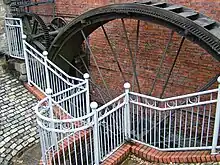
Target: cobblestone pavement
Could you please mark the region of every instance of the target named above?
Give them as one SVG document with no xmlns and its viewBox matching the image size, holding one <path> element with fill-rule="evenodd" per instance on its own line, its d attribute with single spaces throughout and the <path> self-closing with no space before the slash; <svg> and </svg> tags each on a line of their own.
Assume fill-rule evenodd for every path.
<svg viewBox="0 0 220 165">
<path fill-rule="evenodd" d="M 0 73 L 0 165 L 6 165 L 11 164 L 12 158 L 20 154 L 26 150 L 30 147 L 39 142 L 37 132 L 35 113 L 33 109 L 32 110 L 33 105 L 37 103 L 37 101 L 34 96 L 29 93 L 28 91 L 18 80 L 8 73 Z"/>
</svg>

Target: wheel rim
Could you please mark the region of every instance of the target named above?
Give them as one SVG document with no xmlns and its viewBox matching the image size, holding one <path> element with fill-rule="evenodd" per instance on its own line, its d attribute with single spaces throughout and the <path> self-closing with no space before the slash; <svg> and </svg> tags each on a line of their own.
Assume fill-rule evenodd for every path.
<svg viewBox="0 0 220 165">
<path fill-rule="evenodd" d="M 168 50 L 171 44 L 173 37 L 173 35 L 180 34 L 179 40 L 176 44 L 176 51 L 173 55 L 172 64 L 168 67 L 168 71 L 161 90 L 156 96 L 163 97 L 176 63 L 183 47 L 186 39 L 192 40 L 198 44 L 198 40 L 196 35 L 192 37 L 193 33 L 185 29 L 172 24 L 169 22 L 163 26 L 167 26 L 169 31 L 169 36 L 167 37 L 167 41 L 161 54 L 157 69 L 155 69 L 154 76 L 151 81 L 151 87 L 147 90 L 141 89 L 147 85 L 139 82 L 142 81 L 140 71 L 137 71 L 137 63 L 139 60 L 133 57 L 138 56 L 139 39 L 140 24 L 144 25 L 146 21 L 161 24 L 165 22 L 158 22 L 158 20 L 151 20 L 153 16 L 144 17 L 141 15 L 134 15 L 140 13 L 140 9 L 144 8 L 149 9 L 149 6 L 141 4 L 127 4 L 127 9 L 124 4 L 121 5 L 112 5 L 94 10 L 83 15 L 78 18 L 64 28 L 64 32 L 59 34 L 48 51 L 50 51 L 50 57 L 55 63 L 66 71 L 75 76 L 79 73 L 89 72 L 92 76 L 91 80 L 92 82 L 92 91 L 94 100 L 104 103 L 110 100 L 120 93 L 122 89 L 117 88 L 116 90 L 109 87 L 114 82 L 110 80 L 106 81 L 105 78 L 109 77 L 102 73 L 104 69 L 101 69 L 97 61 L 101 57 L 94 54 L 92 49 L 95 47 L 91 34 L 93 35 L 95 31 L 101 30 L 107 45 L 111 53 L 113 59 L 118 70 L 117 73 L 121 79 L 117 85 L 118 86 L 122 87 L 124 83 L 128 81 L 133 84 L 133 90 L 142 93 L 152 95 L 156 87 L 155 85 L 159 76 Z M 119 65 L 124 65 L 124 63 L 117 59 L 118 52 L 114 50 L 114 46 L 108 36 L 110 33 L 107 32 L 105 28 L 114 21 L 117 21 L 121 22 L 122 31 L 124 36 L 124 50 L 127 50 L 127 59 L 131 59 L 129 61 L 130 69 L 126 70 Z M 135 31 L 136 35 L 134 43 L 129 40 L 130 36 L 128 34 L 132 33 L 127 30 L 126 23 L 128 19 L 136 21 Z M 216 46 L 216 52 L 214 53 L 215 50 L 207 48 L 208 43 L 204 44 L 204 41 L 201 41 L 200 45 L 213 55 L 217 59 L 219 59 Z M 125 12 L 125 8 L 129 11 L 134 10 L 138 5 L 139 9 L 132 13 Z M 133 78 L 126 78 L 125 74 L 131 74 Z M 95 65 L 96 71 L 94 72 L 92 67 L 91 63 Z M 70 67 L 64 67 L 62 63 L 67 63 Z M 155 10 L 155 6 L 150 6 L 151 10 Z M 116 14 L 114 12 L 117 8 L 120 12 Z M 76 63 L 78 57 L 80 64 Z M 162 9 L 156 7 L 157 11 Z M 99 14 L 104 12 L 102 16 Z M 112 15 L 107 12 L 114 13 Z M 217 39 L 214 35 L 213 39 Z M 104 59 L 108 59 L 107 55 Z M 114 78 L 118 78 L 115 74 Z M 97 14 L 90 14 L 94 12 Z M 219 40 L 215 41 L 219 43 Z M 80 68 L 80 65 L 84 66 Z"/>
</svg>

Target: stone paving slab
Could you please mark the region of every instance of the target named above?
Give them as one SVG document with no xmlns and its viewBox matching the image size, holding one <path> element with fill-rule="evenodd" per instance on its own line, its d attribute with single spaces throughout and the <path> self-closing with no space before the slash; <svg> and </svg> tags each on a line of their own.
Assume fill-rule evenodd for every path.
<svg viewBox="0 0 220 165">
<path fill-rule="evenodd" d="M 28 148 L 35 144 L 39 142 L 38 134 L 37 132 L 35 112 L 32 108 L 37 102 L 36 98 L 21 84 L 18 80 L 8 73 L 0 73 L 0 165 L 6 165 L 11 164 L 12 158 L 20 154 Z"/>
</svg>

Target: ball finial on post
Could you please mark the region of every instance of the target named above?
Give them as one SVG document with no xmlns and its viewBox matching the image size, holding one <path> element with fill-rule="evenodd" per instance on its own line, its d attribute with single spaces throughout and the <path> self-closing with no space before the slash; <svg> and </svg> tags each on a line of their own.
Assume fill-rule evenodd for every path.
<svg viewBox="0 0 220 165">
<path fill-rule="evenodd" d="M 90 75 L 87 73 L 86 73 L 83 75 L 84 79 L 89 79 Z"/>
<path fill-rule="evenodd" d="M 217 79 L 217 80 L 220 85 L 220 75 Z"/>
<path fill-rule="evenodd" d="M 124 85 L 125 90 L 126 89 L 130 89 L 131 86 L 130 83 L 126 82 Z"/>
<path fill-rule="evenodd" d="M 47 95 L 52 95 L 52 89 L 51 88 L 47 88 L 45 92 L 46 92 Z"/>
<path fill-rule="evenodd" d="M 46 56 L 48 56 L 48 52 L 47 51 L 43 51 L 43 55 Z"/>
<path fill-rule="evenodd" d="M 24 34 L 22 34 L 22 39 L 25 40 L 26 40 L 27 36 Z"/>
<path fill-rule="evenodd" d="M 98 106 L 97 102 L 91 102 L 90 107 L 92 108 L 90 109 L 94 109 L 93 110 L 98 108 Z"/>
</svg>

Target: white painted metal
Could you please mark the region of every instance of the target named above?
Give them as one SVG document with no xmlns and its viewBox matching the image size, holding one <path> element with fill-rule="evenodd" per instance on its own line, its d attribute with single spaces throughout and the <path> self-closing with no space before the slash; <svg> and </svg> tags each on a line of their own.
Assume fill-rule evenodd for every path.
<svg viewBox="0 0 220 165">
<path fill-rule="evenodd" d="M 218 97 L 217 95 L 218 99 L 216 109 L 215 116 L 215 120 L 214 131 L 213 135 L 212 148 L 212 153 L 216 153 L 216 149 L 218 144 L 219 132 L 220 116 L 220 78 L 219 76 L 217 80 L 219 84 L 218 85 Z"/>
<path fill-rule="evenodd" d="M 26 67 L 28 70 L 27 75 L 29 84 L 31 84 L 35 86 L 44 93 L 47 88 L 51 88 L 54 94 L 52 96 L 53 101 L 69 115 L 77 118 L 78 117 L 83 116 L 89 113 L 90 109 L 88 105 L 89 101 L 89 80 L 88 82 L 89 75 L 85 73 L 85 80 L 69 76 L 47 58 L 48 53 L 45 50 L 42 54 L 25 41 L 25 36 L 23 42 Z"/>
<path fill-rule="evenodd" d="M 94 113 L 94 121 L 93 134 L 94 144 L 95 164 L 98 165 L 100 161 L 100 151 L 99 136 L 99 132 L 98 113 L 96 109 L 98 108 L 98 104 L 96 102 L 92 102 L 90 105 L 91 108 L 93 113 Z"/>
<path fill-rule="evenodd" d="M 47 160 L 52 156 L 54 164 L 58 163 L 71 164 L 70 161 L 79 160 L 75 164 L 98 164 L 102 162 L 112 154 L 129 139 L 135 142 L 138 142 L 162 151 L 201 150 L 207 149 L 209 150 L 213 148 L 212 143 L 213 134 L 216 134 L 214 130 L 214 120 L 213 115 L 215 111 L 217 99 L 217 89 L 186 95 L 165 99 L 158 99 L 129 91 L 130 84 L 124 84 L 125 89 L 124 93 L 101 107 L 97 108 L 97 103 L 91 103 L 92 112 L 84 116 L 73 118 L 67 114 L 63 113 L 63 109 L 55 102 L 51 105 L 48 101 L 49 97 L 41 101 L 36 109 L 40 133 L 42 150 L 43 154 L 43 159 Z M 62 112 L 55 119 L 48 114 L 48 107 L 44 105 L 52 106 L 54 112 L 58 106 L 58 110 Z M 74 142 L 73 146 L 71 142 L 66 143 L 65 139 L 70 138 L 81 131 L 85 134 L 80 134 L 80 139 Z M 65 145 L 67 145 L 68 150 L 62 147 L 61 154 L 56 156 L 60 145 Z M 214 146 L 215 149 L 220 148 L 219 143 Z M 72 127 L 75 123 L 79 123 L 77 127 Z M 55 146 L 52 140 L 55 136 Z M 216 136 L 218 141 L 218 133 Z M 51 130 L 51 133 L 46 132 Z M 87 136 L 87 138 L 82 137 Z"/>
<path fill-rule="evenodd" d="M 125 121 L 127 118 L 128 113 L 126 113 L 125 104 L 129 102 L 129 98 L 125 99 L 126 94 L 123 94 L 112 101 L 101 107 L 97 109 L 98 105 L 94 101 L 91 105 L 92 112 L 86 115 L 76 118 L 72 118 L 69 114 L 63 113 L 63 109 L 58 107 L 60 106 L 52 100 L 51 95 L 52 91 L 51 89 L 47 89 L 48 96 L 46 98 L 39 102 L 35 109 L 37 117 L 37 121 L 39 128 L 40 137 L 42 152 L 42 158 L 45 164 L 49 164 L 48 161 L 53 162 L 53 164 L 93 164 L 97 165 L 103 161 L 115 151 L 122 145 L 123 145 L 126 139 L 125 134 Z M 72 137 L 79 138 L 77 140 Z M 128 97 L 128 90 L 127 95 Z"/>
<path fill-rule="evenodd" d="M 20 59 L 24 59 L 24 55 L 22 39 L 23 29 L 22 20 L 19 18 L 11 18 L 5 17 L 5 29 L 6 35 L 9 51 L 9 55 L 12 57 Z"/>
<path fill-rule="evenodd" d="M 50 160 L 54 164 L 98 164 L 103 161 L 128 140 L 132 140 L 152 147 L 163 151 L 186 150 L 195 150 L 212 149 L 213 154 L 220 148 L 219 139 L 220 109 L 220 88 L 202 92 L 195 93 L 164 99 L 157 98 L 129 91 L 130 86 L 129 82 L 124 84 L 125 92 L 113 100 L 98 108 L 96 103 L 91 104 L 92 111 L 90 110 L 89 87 L 89 75 L 85 73 L 84 80 L 69 76 L 47 58 L 48 54 L 45 50 L 42 54 L 25 41 L 26 37 L 23 33 L 22 24 L 21 20 L 16 18 L 5 18 L 5 24 L 10 56 L 25 60 L 27 72 L 28 83 L 34 85 L 47 96 L 36 107 L 37 121 L 39 129 L 42 153 L 42 159 L 46 165 Z M 218 81 L 220 84 L 220 77 Z"/>
<path fill-rule="evenodd" d="M 50 101 L 51 99 L 49 95 L 48 97 L 39 102 L 35 109 L 37 116 L 37 121 L 39 128 L 40 139 L 42 152 L 42 159 L 45 165 L 53 163 L 52 164 L 56 165 L 65 164 L 73 165 L 80 164 L 90 165 L 94 164 L 94 155 L 93 138 L 92 140 L 93 134 L 93 130 L 92 130 L 94 123 L 92 122 L 88 123 L 87 120 L 92 121 L 94 114 L 92 113 L 86 115 L 82 117 L 76 118 L 72 118 L 64 113 L 57 115 L 57 111 L 62 111 L 62 109 L 58 108 L 59 106 L 54 103 L 51 105 Z M 50 113 L 52 109 L 52 114 Z"/>
<path fill-rule="evenodd" d="M 129 83 L 125 83 L 124 85 L 125 93 L 126 94 L 125 97 L 125 110 L 124 114 L 125 128 L 125 136 L 126 140 L 129 140 L 130 138 L 130 114 L 129 99 L 129 92 L 131 85 Z"/>
<path fill-rule="evenodd" d="M 214 129 L 214 122 L 220 122 L 218 118 L 214 116 L 216 107 L 217 99 L 217 95 L 218 89 L 195 93 L 181 96 L 165 99 L 161 99 L 155 98 L 132 92 L 129 93 L 131 113 L 131 136 L 132 140 L 141 142 L 153 147 L 161 149 L 165 151 L 177 150 L 187 150 L 190 148 L 195 150 L 198 149 L 208 149 L 212 146 L 212 142 L 213 134 L 216 134 L 216 141 L 215 148 L 217 147 L 217 143 L 218 135 L 215 130 L 219 128 L 217 123 Z"/>
</svg>

